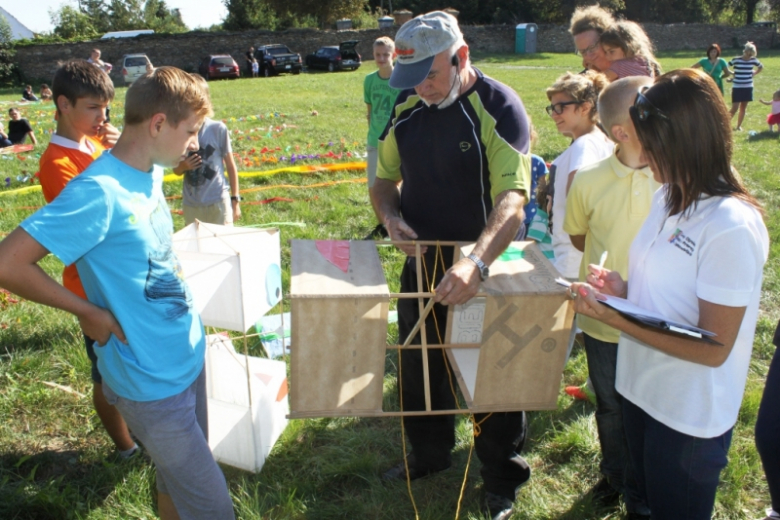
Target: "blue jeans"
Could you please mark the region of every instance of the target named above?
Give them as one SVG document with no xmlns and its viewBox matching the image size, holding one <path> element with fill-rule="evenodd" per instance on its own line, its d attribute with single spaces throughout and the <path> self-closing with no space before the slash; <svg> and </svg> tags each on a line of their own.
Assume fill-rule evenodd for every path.
<svg viewBox="0 0 780 520">
<path fill-rule="evenodd" d="M 623 399 L 623 415 L 630 456 L 635 469 L 640 492 L 644 494 L 651 511 L 653 520 L 711 520 L 720 473 L 727 463 L 727 453 L 732 439 L 732 429 L 717 437 L 707 439 L 690 436 L 674 430 L 654 419 L 627 399 Z"/>
<path fill-rule="evenodd" d="M 622 494 L 628 511 L 648 514 L 646 504 L 639 492 L 632 464 L 628 455 L 628 449 L 623 421 L 623 398 L 615 389 L 617 353 L 618 344 L 605 342 L 583 333 L 590 379 L 596 394 L 597 406 L 595 415 L 602 456 L 600 470 L 613 488 Z"/>
<path fill-rule="evenodd" d="M 777 399 L 780 395 L 780 348 L 777 349 L 773 357 L 766 380 L 766 384 L 758 414 L 755 431 L 756 443 L 763 465 L 766 476 L 772 503 L 772 507 L 774 511 L 780 512 L 780 403 Z"/>
</svg>

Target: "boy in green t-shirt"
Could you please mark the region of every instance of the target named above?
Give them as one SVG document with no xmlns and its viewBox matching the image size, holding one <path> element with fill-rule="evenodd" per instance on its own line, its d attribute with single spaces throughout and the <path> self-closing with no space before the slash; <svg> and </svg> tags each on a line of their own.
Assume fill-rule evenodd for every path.
<svg viewBox="0 0 780 520">
<path fill-rule="evenodd" d="M 369 126 L 367 142 L 367 163 L 368 189 L 372 187 L 376 178 L 377 164 L 377 148 L 378 140 L 388 123 L 395 101 L 400 90 L 389 86 L 389 79 L 393 69 L 393 60 L 395 56 L 395 44 L 391 38 L 384 36 L 377 39 L 373 44 L 373 56 L 378 70 L 367 75 L 364 80 L 364 100 L 367 106 L 367 118 Z M 387 233 L 381 222 L 365 239 L 387 237 Z M 377 215 L 377 219 L 381 221 Z"/>
</svg>

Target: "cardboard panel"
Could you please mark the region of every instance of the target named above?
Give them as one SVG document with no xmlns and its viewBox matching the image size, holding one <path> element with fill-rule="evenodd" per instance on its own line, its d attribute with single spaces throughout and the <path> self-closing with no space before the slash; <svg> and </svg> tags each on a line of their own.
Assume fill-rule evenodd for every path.
<svg viewBox="0 0 780 520">
<path fill-rule="evenodd" d="M 349 269 L 345 272 L 328 260 L 317 248 L 316 241 L 306 240 L 293 240 L 291 246 L 291 298 L 300 298 L 326 296 L 330 297 L 353 296 L 387 296 L 389 292 L 374 241 L 349 241 Z"/>
<path fill-rule="evenodd" d="M 568 300 L 558 294 L 528 297 L 487 298 L 485 321 L 477 371 L 476 384 L 473 395 L 473 411 L 527 410 L 554 409 L 556 405 L 573 317 L 573 310 Z"/>
<path fill-rule="evenodd" d="M 360 415 L 369 412 L 381 412 L 389 298 L 293 298 L 291 311 L 292 321 L 291 390 L 290 395 L 291 417 L 295 417 L 297 412 L 322 412 L 321 416 L 340 415 Z"/>
</svg>

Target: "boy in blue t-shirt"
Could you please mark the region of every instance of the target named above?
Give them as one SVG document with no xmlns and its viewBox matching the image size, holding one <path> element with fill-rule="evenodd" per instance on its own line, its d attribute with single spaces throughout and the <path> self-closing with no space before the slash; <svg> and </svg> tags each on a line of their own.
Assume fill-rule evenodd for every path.
<svg viewBox="0 0 780 520">
<path fill-rule="evenodd" d="M 161 67 L 139 79 L 126 92 L 125 127 L 116 145 L 70 182 L 55 200 L 28 218 L 0 244 L 0 286 L 27 299 L 76 314 L 85 333 L 96 340 L 96 352 L 106 400 L 116 406 L 155 463 L 157 473 L 158 507 L 161 518 L 234 519 L 234 513 L 226 482 L 209 449 L 204 368 L 205 339 L 202 323 L 192 304 L 191 296 L 172 248 L 172 219 L 162 191 L 163 166 L 175 167 L 189 150 L 198 149 L 197 131 L 212 108 L 207 92 L 191 75 L 172 67 Z M 83 300 L 47 276 L 36 263 L 51 252 L 67 265 L 76 263 L 88 300 Z"/>
</svg>

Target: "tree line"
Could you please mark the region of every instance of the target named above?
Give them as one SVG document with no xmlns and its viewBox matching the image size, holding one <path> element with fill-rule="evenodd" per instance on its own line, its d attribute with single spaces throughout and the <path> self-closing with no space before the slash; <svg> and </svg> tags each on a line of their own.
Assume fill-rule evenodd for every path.
<svg viewBox="0 0 780 520">
<path fill-rule="evenodd" d="M 227 10 L 225 20 L 218 20 L 206 30 L 235 30 L 258 29 L 278 30 L 296 27 L 332 27 L 336 19 L 351 18 L 355 27 L 376 27 L 376 19 L 395 10 L 405 9 L 417 14 L 448 7 L 459 11 L 459 19 L 462 24 L 512 24 L 524 22 L 566 24 L 577 6 L 596 2 L 589 0 L 445 0 L 301 0 L 222 0 Z M 189 30 L 182 20 L 178 9 L 170 9 L 164 0 L 79 0 L 78 6 L 64 5 L 50 13 L 54 27 L 52 37 L 67 40 L 91 39 L 110 31 L 141 29 L 150 29 L 164 33 L 177 33 Z M 760 20 L 780 20 L 780 0 L 602 0 L 599 4 L 614 11 L 617 15 L 642 23 L 712 23 L 740 25 Z"/>
</svg>

